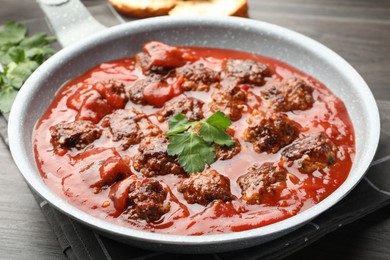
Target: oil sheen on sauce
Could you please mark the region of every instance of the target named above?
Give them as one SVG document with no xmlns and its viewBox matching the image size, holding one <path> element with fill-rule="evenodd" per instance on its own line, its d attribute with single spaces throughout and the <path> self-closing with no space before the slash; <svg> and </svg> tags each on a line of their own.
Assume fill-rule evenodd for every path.
<svg viewBox="0 0 390 260">
<path fill-rule="evenodd" d="M 120 143 L 111 140 L 103 136 L 83 150 L 70 149 L 64 154 L 56 154 L 50 141 L 49 127 L 58 123 L 74 121 L 78 111 L 69 107 L 68 99 L 79 89 L 103 81 L 114 79 L 128 85 L 143 77 L 133 57 L 108 62 L 98 65 L 80 76 L 67 82 L 58 92 L 47 110 L 37 124 L 33 134 L 33 142 L 36 161 L 44 182 L 65 201 L 95 217 L 126 227 L 160 233 L 187 235 L 215 234 L 242 231 L 274 223 L 295 215 L 311 207 L 325 198 L 339 187 L 346 179 L 351 168 L 355 152 L 354 131 L 346 109 L 342 101 L 331 93 L 322 83 L 287 64 L 267 57 L 238 51 L 193 47 L 181 47 L 190 55 L 197 59 L 202 57 L 217 69 L 224 58 L 256 60 L 268 65 L 274 73 L 273 78 L 267 79 L 264 86 L 254 87 L 249 86 L 248 90 L 257 95 L 274 80 L 280 80 L 294 76 L 300 77 L 311 83 L 314 88 L 313 97 L 315 101 L 312 108 L 304 111 L 285 112 L 289 118 L 299 123 L 305 133 L 318 132 L 325 132 L 338 148 L 336 163 L 324 169 L 309 174 L 303 173 L 293 166 L 288 167 L 287 186 L 280 199 L 266 204 L 248 205 L 239 199 L 242 191 L 235 181 L 254 163 L 273 162 L 280 160 L 281 151 L 274 154 L 253 152 L 252 144 L 240 138 L 247 124 L 248 112 L 232 126 L 241 144 L 241 152 L 230 160 L 213 162 L 209 167 L 230 178 L 231 192 L 237 199 L 227 203 L 217 202 L 205 206 L 187 203 L 177 188 L 182 178 L 171 174 L 154 177 L 154 179 L 161 180 L 170 187 L 171 192 L 168 196 L 171 203 L 171 209 L 158 222 L 148 223 L 143 220 L 128 219 L 117 211 L 109 197 L 109 188 L 101 190 L 98 194 L 91 186 L 96 180 L 93 171 L 87 170 L 91 163 L 119 153 L 129 164 L 139 145 L 134 145 L 123 152 L 119 147 Z M 154 114 L 161 109 L 149 105 L 141 106 L 128 101 L 124 106 L 128 108 L 133 107 L 146 113 L 151 121 L 159 126 L 165 133 L 168 129 L 167 122 L 159 123 Z M 197 98 L 206 102 L 210 101 L 210 92 L 187 91 L 180 94 Z M 206 117 L 212 114 L 206 104 L 203 108 Z M 267 107 L 260 103 L 256 105 L 259 110 L 268 111 Z M 100 148 L 93 153 L 89 152 L 91 147 Z M 131 168 L 133 174 L 142 175 Z"/>
</svg>

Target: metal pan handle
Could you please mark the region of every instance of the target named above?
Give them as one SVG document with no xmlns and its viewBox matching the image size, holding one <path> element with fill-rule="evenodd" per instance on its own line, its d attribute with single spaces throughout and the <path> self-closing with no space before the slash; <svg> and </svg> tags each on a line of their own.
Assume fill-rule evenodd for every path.
<svg viewBox="0 0 390 260">
<path fill-rule="evenodd" d="M 90 36 L 92 34 L 101 31 L 107 27 L 98 22 L 90 13 L 84 5 L 78 0 L 36 0 L 43 11 L 57 37 L 58 41 L 63 48 L 77 41 L 82 37 Z"/>
</svg>

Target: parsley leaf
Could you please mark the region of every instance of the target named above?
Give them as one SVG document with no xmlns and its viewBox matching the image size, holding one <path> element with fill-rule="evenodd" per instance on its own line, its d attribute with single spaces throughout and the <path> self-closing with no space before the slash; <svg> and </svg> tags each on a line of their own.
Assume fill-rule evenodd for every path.
<svg viewBox="0 0 390 260">
<path fill-rule="evenodd" d="M 0 43 L 1 45 L 8 44 L 16 44 L 20 42 L 25 36 L 27 32 L 27 28 L 22 24 L 15 22 L 6 22 L 4 26 L 0 31 Z"/>
<path fill-rule="evenodd" d="M 199 131 L 199 134 L 203 137 L 206 142 L 210 143 L 214 142 L 220 145 L 233 146 L 235 143 L 235 141 L 231 139 L 231 137 L 226 133 L 226 129 L 232 124 L 230 120 L 223 112 L 217 111 L 205 121 Z"/>
<path fill-rule="evenodd" d="M 55 37 L 49 36 L 47 34 L 43 33 L 37 33 L 29 37 L 25 38 L 20 42 L 20 46 L 24 48 L 28 48 L 29 49 L 37 47 L 44 47 L 50 43 L 51 41 L 55 40 Z"/>
<path fill-rule="evenodd" d="M 20 47 L 16 46 L 17 47 L 13 47 L 9 48 L 8 53 L 9 56 L 12 61 L 17 63 L 22 62 L 26 59 L 26 57 L 24 49 Z"/>
<path fill-rule="evenodd" d="M 0 93 L 0 110 L 3 111 L 7 110 L 8 108 L 12 106 L 12 103 L 16 96 L 17 92 L 17 91 L 10 87 L 9 87 L 5 89 L 3 89 Z"/>
<path fill-rule="evenodd" d="M 172 156 L 177 154 L 179 163 L 184 169 L 187 173 L 198 172 L 203 171 L 205 167 L 205 163 L 211 164 L 215 159 L 215 152 L 214 147 L 205 142 L 202 138 L 197 135 L 193 133 L 184 133 L 173 135 L 170 139 L 170 143 L 168 146 L 168 154 Z"/>
<path fill-rule="evenodd" d="M 6 76 L 10 85 L 16 89 L 20 89 L 20 88 L 24 82 L 32 73 L 39 65 L 37 62 L 29 60 L 20 63 L 16 63 L 12 62 L 7 66 Z"/>
<path fill-rule="evenodd" d="M 191 125 L 191 121 L 190 123 L 185 116 L 181 113 L 177 113 L 170 119 L 168 123 L 169 127 L 170 130 L 166 133 L 166 136 L 170 136 L 178 133 L 183 132 L 188 129 Z"/>
<path fill-rule="evenodd" d="M 206 164 L 210 164 L 214 162 L 216 158 L 214 144 L 229 146 L 234 146 L 235 144 L 230 135 L 226 134 L 226 129 L 232 124 L 229 118 L 223 113 L 218 111 L 205 120 L 193 122 L 189 122 L 183 114 L 179 113 L 175 114 L 168 123 L 170 130 L 165 135 L 169 137 L 168 154 L 172 156 L 178 156 L 179 163 L 188 174 L 203 171 Z M 198 126 L 201 126 L 199 130 Z"/>
<path fill-rule="evenodd" d="M 10 109 L 18 91 L 26 80 L 33 72 L 48 56 L 53 54 L 54 50 L 50 46 L 50 44 L 55 38 L 43 33 L 39 33 L 35 34 L 30 37 L 26 37 L 27 29 L 25 25 L 15 22 L 9 22 L 0 27 L 0 112 L 9 112 Z"/>
</svg>

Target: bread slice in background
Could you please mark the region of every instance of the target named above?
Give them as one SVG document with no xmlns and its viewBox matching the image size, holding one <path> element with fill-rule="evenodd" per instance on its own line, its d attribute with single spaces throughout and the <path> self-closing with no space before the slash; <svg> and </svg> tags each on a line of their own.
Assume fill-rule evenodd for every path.
<svg viewBox="0 0 390 260">
<path fill-rule="evenodd" d="M 248 17 L 248 5 L 246 0 L 194 0 L 190 1 L 178 1 L 175 7 L 169 11 L 169 15 L 176 16 L 204 15 L 211 16 L 231 16 Z"/>
<path fill-rule="evenodd" d="M 166 15 L 179 16 L 201 15 L 216 16 L 233 16 L 248 17 L 248 7 L 247 0 L 108 0 L 118 12 L 132 17 L 141 18 Z"/>
<path fill-rule="evenodd" d="M 177 0 L 109 0 L 112 6 L 119 12 L 126 15 L 139 18 L 144 18 L 156 16 L 168 15 L 168 12 L 176 6 Z"/>
</svg>

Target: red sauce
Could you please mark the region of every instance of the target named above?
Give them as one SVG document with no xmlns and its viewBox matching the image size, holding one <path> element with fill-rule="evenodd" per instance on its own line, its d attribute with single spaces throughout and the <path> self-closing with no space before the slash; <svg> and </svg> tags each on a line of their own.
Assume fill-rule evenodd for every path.
<svg viewBox="0 0 390 260">
<path fill-rule="evenodd" d="M 122 226 L 154 232 L 187 235 L 213 234 L 242 231 L 274 223 L 295 215 L 311 207 L 325 198 L 339 187 L 348 176 L 355 153 L 354 134 L 353 127 L 343 102 L 330 92 L 322 83 L 287 64 L 267 57 L 238 51 L 192 47 L 182 47 L 185 59 L 195 61 L 201 58 L 206 59 L 210 67 L 218 70 L 226 57 L 233 59 L 250 59 L 259 61 L 269 66 L 273 73 L 272 77 L 266 79 L 264 86 L 255 87 L 243 83 L 241 87 L 244 91 L 249 91 L 260 98 L 260 92 L 271 85 L 273 81 L 285 79 L 294 76 L 302 78 L 314 86 L 313 96 L 314 103 L 311 109 L 286 112 L 289 118 L 300 124 L 304 133 L 325 132 L 338 148 L 335 164 L 309 174 L 299 170 L 294 166 L 285 166 L 289 173 L 286 180 L 286 187 L 279 196 L 275 196 L 265 203 L 257 205 L 250 205 L 241 200 L 241 190 L 236 181 L 253 163 L 278 162 L 281 156 L 281 151 L 274 153 L 258 153 L 253 150 L 252 144 L 243 140 L 241 136 L 247 125 L 246 121 L 251 111 L 244 112 L 242 119 L 233 123 L 232 127 L 241 143 L 241 152 L 230 160 L 213 162 L 209 167 L 230 178 L 231 192 L 237 198 L 229 202 L 215 202 L 205 206 L 187 203 L 177 188 L 184 177 L 170 174 L 152 178 L 161 181 L 171 188 L 167 199 L 172 203 L 169 211 L 157 222 L 128 219 L 117 210 L 122 204 L 124 188 L 120 186 L 117 191 L 119 205 L 115 206 L 109 195 L 110 187 L 97 191 L 95 186 L 100 177 L 100 167 L 122 167 L 129 165 L 138 148 L 137 144 L 124 151 L 120 148 L 120 144 L 103 135 L 85 148 L 81 150 L 71 149 L 58 153 L 53 149 L 49 128 L 61 122 L 71 122 L 77 119 L 86 119 L 98 124 L 104 116 L 117 109 L 134 107 L 146 113 L 151 121 L 160 127 L 163 132 L 168 130 L 167 122 L 159 123 L 156 118 L 155 113 L 160 110 L 166 101 L 181 95 L 198 98 L 203 101 L 210 101 L 211 91 L 183 91 L 180 87 L 181 79 L 172 77 L 171 84 L 150 84 L 143 91 L 144 98 L 150 105 L 139 105 L 123 99 L 119 94 L 104 88 L 101 81 L 117 80 L 127 87 L 144 77 L 134 58 L 126 58 L 101 64 L 68 82 L 60 89 L 45 113 L 37 123 L 33 136 L 34 149 L 36 161 L 44 182 L 55 192 L 69 203 L 91 215 Z M 151 50 L 146 46 L 144 50 L 152 56 L 155 55 L 159 65 L 180 66 L 184 64 L 171 58 L 179 56 L 175 50 Z M 250 107 L 265 111 L 272 111 L 262 102 L 251 101 Z M 99 162 L 119 155 L 123 158 L 121 164 L 110 164 L 109 160 L 102 166 Z M 208 106 L 204 104 L 203 109 L 206 118 L 212 114 Z M 140 173 L 131 168 L 132 173 L 140 177 Z M 162 56 L 169 59 L 158 59 Z"/>
</svg>

